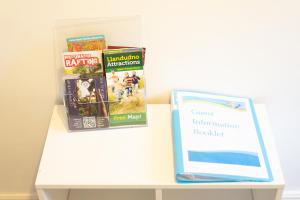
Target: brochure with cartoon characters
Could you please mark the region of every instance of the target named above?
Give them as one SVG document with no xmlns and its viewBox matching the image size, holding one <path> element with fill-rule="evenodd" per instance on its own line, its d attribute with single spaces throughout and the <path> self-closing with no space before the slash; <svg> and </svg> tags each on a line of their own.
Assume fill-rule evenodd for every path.
<svg viewBox="0 0 300 200">
<path fill-rule="evenodd" d="M 65 104 L 67 112 L 68 118 L 69 130 L 79 130 L 95 128 L 105 128 L 109 126 L 108 120 L 108 111 L 106 85 L 106 80 L 104 76 L 90 77 L 82 77 L 69 79 L 65 79 Z"/>
</svg>

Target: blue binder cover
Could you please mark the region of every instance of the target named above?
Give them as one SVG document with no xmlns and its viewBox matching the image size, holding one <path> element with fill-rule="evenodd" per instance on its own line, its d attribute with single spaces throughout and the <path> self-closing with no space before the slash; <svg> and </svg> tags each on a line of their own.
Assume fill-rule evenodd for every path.
<svg viewBox="0 0 300 200">
<path fill-rule="evenodd" d="M 173 136 L 175 153 L 176 177 L 177 182 L 181 183 L 186 182 L 225 182 L 254 181 L 273 181 L 272 174 L 263 140 L 262 135 L 256 115 L 252 100 L 244 97 L 237 97 L 185 90 L 174 90 L 171 95 Z"/>
</svg>

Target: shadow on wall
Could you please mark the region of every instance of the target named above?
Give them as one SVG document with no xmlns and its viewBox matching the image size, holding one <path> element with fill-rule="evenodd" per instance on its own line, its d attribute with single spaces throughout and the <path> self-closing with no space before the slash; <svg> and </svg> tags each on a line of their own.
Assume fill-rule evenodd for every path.
<svg viewBox="0 0 300 200">
<path fill-rule="evenodd" d="M 147 97 L 147 103 L 150 104 L 159 104 L 163 102 L 166 103 L 170 103 L 170 97 L 171 91 L 169 90 L 167 90 L 161 93 L 159 93 L 159 95 L 151 97 Z"/>
</svg>

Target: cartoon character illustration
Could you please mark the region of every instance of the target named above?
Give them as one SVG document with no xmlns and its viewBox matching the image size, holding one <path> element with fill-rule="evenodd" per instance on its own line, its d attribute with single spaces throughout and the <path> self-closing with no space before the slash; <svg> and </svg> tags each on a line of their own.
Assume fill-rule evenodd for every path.
<svg viewBox="0 0 300 200">
<path fill-rule="evenodd" d="M 90 96 L 90 92 L 89 89 L 90 83 L 87 81 L 82 81 L 80 85 L 80 97 L 84 97 L 82 98 Z"/>
</svg>

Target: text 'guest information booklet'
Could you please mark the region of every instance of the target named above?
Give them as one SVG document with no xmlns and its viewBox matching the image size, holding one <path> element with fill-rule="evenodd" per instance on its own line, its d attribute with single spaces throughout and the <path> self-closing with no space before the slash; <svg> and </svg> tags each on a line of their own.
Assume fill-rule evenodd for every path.
<svg viewBox="0 0 300 200">
<path fill-rule="evenodd" d="M 177 182 L 209 182 L 232 181 L 272 181 L 272 175 L 269 164 L 261 133 L 255 112 L 253 103 L 251 99 L 242 97 L 236 97 L 206 93 L 196 91 L 178 90 L 174 90 L 171 97 L 172 109 L 172 120 L 174 143 L 175 150 L 176 178 Z"/>
</svg>

